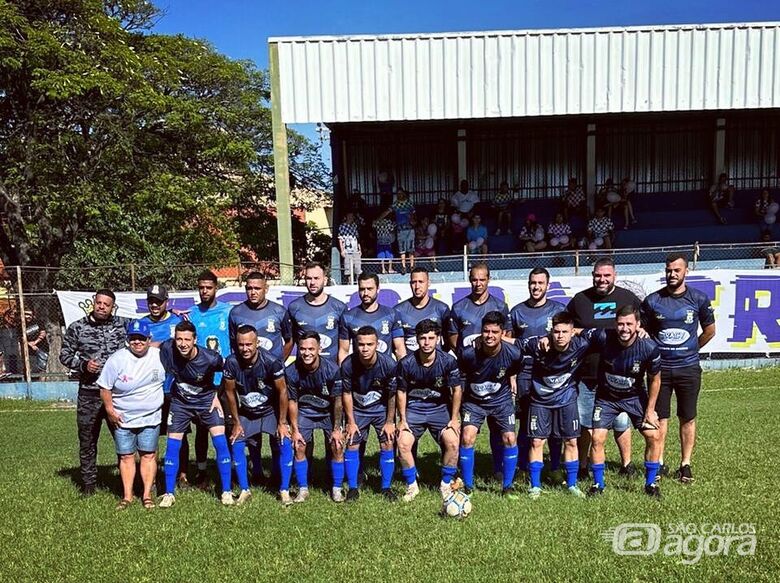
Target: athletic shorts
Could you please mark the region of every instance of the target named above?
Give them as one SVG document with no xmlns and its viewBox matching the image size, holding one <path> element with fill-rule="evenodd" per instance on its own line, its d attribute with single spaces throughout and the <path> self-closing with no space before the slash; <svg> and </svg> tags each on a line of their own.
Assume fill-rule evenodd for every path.
<svg viewBox="0 0 780 583">
<path fill-rule="evenodd" d="M 486 418 L 495 422 L 495 426 L 502 434 L 508 432 L 515 433 L 515 420 L 516 420 L 514 404 L 511 400 L 505 400 L 495 404 L 487 405 L 483 404 L 481 405 L 470 402 L 464 402 L 462 405 L 462 424 L 465 426 L 471 425 L 477 427 L 478 432 Z"/>
<path fill-rule="evenodd" d="M 382 444 L 388 441 L 388 437 L 382 433 L 386 419 L 386 412 L 377 413 L 373 414 L 369 414 L 354 412 L 354 418 L 359 430 L 358 434 L 354 436 L 352 442 L 346 445 L 355 445 L 366 442 L 369 437 L 369 428 L 373 426 L 377 435 L 378 441 Z"/>
<path fill-rule="evenodd" d="M 626 414 L 630 419 L 635 429 L 641 429 L 648 399 L 645 393 L 618 400 L 606 399 L 596 397 L 594 405 L 592 420 L 592 428 L 597 429 L 608 429 L 613 426 L 615 419 L 622 413 Z"/>
<path fill-rule="evenodd" d="M 398 231 L 398 235 L 397 239 L 399 254 L 409 254 L 413 253 L 415 245 L 415 231 L 412 229 L 403 229 Z"/>
<path fill-rule="evenodd" d="M 313 438 L 314 432 L 319 429 L 324 432 L 326 443 L 330 443 L 333 427 L 333 421 L 330 415 L 325 416 L 309 417 L 302 415 L 299 411 L 298 420 L 298 428 L 303 438 L 307 443 L 311 443 Z"/>
<path fill-rule="evenodd" d="M 261 435 L 264 433 L 275 438 L 278 427 L 278 422 L 276 413 L 272 411 L 265 415 L 254 417 L 247 417 L 243 415 L 239 415 L 240 421 L 244 432 L 245 440 L 250 446 L 254 446 L 259 443 L 263 443 Z M 231 424 L 229 419 L 228 424 Z"/>
<path fill-rule="evenodd" d="M 553 408 L 539 406 L 532 401 L 529 405 L 528 416 L 528 438 L 545 439 L 552 437 L 563 439 L 574 439 L 580 437 L 580 421 L 578 411 L 577 402 L 573 401 L 569 404 Z"/>
<path fill-rule="evenodd" d="M 595 382 L 580 381 L 578 388 L 578 396 L 577 403 L 580 425 L 582 428 L 591 429 L 592 425 L 595 400 L 596 400 Z M 610 429 L 618 433 L 622 433 L 630 428 L 631 422 L 627 414 L 620 414 L 615 419 Z M 592 389 L 590 385 L 594 385 Z"/>
<path fill-rule="evenodd" d="M 160 425 L 131 428 L 127 428 L 117 427 L 114 432 L 114 437 L 117 455 L 129 455 L 138 452 L 156 452 L 160 433 Z"/>
<path fill-rule="evenodd" d="M 174 399 L 171 403 L 167 425 L 168 433 L 185 433 L 189 431 L 191 422 L 203 425 L 209 429 L 220 426 L 224 427 L 225 423 L 223 414 L 218 408 L 210 412 L 211 405 L 210 401 L 207 405 L 193 405 L 184 403 Z"/>
<path fill-rule="evenodd" d="M 422 409 L 407 408 L 407 412 L 406 419 L 410 430 L 414 436 L 415 440 L 419 440 L 427 429 L 435 441 L 439 442 L 443 433 L 451 419 L 449 411 L 446 405 L 439 405 L 434 408 Z"/>
<path fill-rule="evenodd" d="M 392 247 L 390 244 L 377 244 L 377 258 L 382 259 L 393 259 Z"/>
<path fill-rule="evenodd" d="M 701 367 L 697 364 L 686 367 L 661 370 L 661 386 L 656 405 L 656 411 L 660 419 L 668 419 L 671 414 L 671 396 L 674 391 L 677 402 L 677 416 L 684 420 L 691 420 L 696 418 L 698 397 L 701 387 Z"/>
</svg>

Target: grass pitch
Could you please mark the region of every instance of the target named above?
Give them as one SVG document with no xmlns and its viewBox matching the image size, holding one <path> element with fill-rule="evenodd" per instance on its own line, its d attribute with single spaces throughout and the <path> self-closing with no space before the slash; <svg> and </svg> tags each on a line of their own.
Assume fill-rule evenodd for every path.
<svg viewBox="0 0 780 583">
<path fill-rule="evenodd" d="M 684 486 L 666 478 L 662 483 L 663 500 L 648 499 L 642 492 L 643 479 L 623 480 L 611 469 L 607 474 L 607 492 L 599 499 L 576 500 L 553 486 L 539 499 L 506 500 L 498 496 L 499 485 L 490 479 L 489 449 L 484 433 L 477 445 L 478 492 L 473 495 L 474 513 L 465 521 L 439 518 L 438 451 L 428 436 L 422 440 L 418 465 L 426 488 L 412 504 L 388 504 L 377 493 L 376 444 L 372 437 L 368 454 L 369 482 L 354 505 L 335 505 L 326 498 L 326 474 L 319 447 L 314 471 L 320 474 L 308 503 L 284 509 L 272 494 L 256 489 L 254 499 L 244 507 L 223 508 L 214 495 L 196 491 L 179 492 L 173 509 L 144 511 L 139 503 L 122 513 L 114 510 L 119 490 L 112 439 L 105 430 L 99 447 L 100 491 L 94 498 L 81 499 L 74 481 L 78 473 L 75 412 L 52 403 L 0 401 L 3 442 L 0 451 L 0 580 L 5 581 L 367 581 L 657 581 L 668 579 L 697 581 L 780 580 L 780 510 L 778 502 L 777 449 L 780 442 L 780 368 L 766 370 L 706 373 L 700 402 L 699 436 L 694 457 L 694 485 Z M 698 538 L 687 539 L 689 555 L 664 553 L 671 532 L 686 524 L 700 531 L 722 524 L 754 524 L 757 542 L 754 556 L 741 556 L 733 545 L 725 557 L 716 539 L 698 561 L 694 561 Z M 619 556 L 602 533 L 625 523 L 657 524 L 664 536 L 657 553 L 641 556 Z M 679 461 L 677 424 L 671 424 L 666 463 L 673 469 Z M 641 468 L 642 439 L 634 435 L 635 460 Z M 616 459 L 615 443 L 609 443 L 608 462 Z M 403 488 L 399 478 L 394 486 L 400 495 Z"/>
</svg>

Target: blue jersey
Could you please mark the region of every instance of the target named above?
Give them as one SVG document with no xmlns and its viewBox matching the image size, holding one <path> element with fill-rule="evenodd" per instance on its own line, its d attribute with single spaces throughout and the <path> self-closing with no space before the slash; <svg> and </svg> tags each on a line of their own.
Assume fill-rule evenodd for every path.
<svg viewBox="0 0 780 583">
<path fill-rule="evenodd" d="M 173 398 L 187 404 L 205 407 L 210 406 L 216 393 L 215 375 L 222 370 L 223 360 L 221 355 L 200 345 L 196 346 L 197 353 L 193 359 L 188 360 L 181 356 L 174 344 L 173 340 L 169 339 L 160 345 L 160 358 L 167 375 L 171 376 L 173 380 L 172 391 Z"/>
<path fill-rule="evenodd" d="M 470 346 L 463 349 L 459 359 L 464 386 L 464 402 L 470 402 L 478 405 L 500 403 L 512 400 L 510 378 L 519 372 L 523 363 L 523 356 L 518 348 L 508 343 L 501 341 L 500 350 L 495 356 L 486 356 L 483 351 Z"/>
<path fill-rule="evenodd" d="M 481 335 L 481 326 L 482 318 L 488 313 L 494 311 L 502 312 L 506 319 L 505 331 L 510 329 L 508 304 L 488 294 L 487 300 L 481 304 L 476 304 L 470 296 L 461 299 L 453 305 L 447 334 L 458 334 L 458 345 L 455 349 L 461 349 L 471 345 L 476 338 Z"/>
<path fill-rule="evenodd" d="M 316 331 L 320 337 L 320 356 L 336 363 L 338 355 L 338 337 L 341 318 L 346 309 L 346 304 L 331 296 L 321 305 L 313 305 L 306 301 L 305 295 L 292 301 L 287 309 L 291 321 L 293 338 L 297 339 L 303 331 Z"/>
<path fill-rule="evenodd" d="M 344 393 L 352 394 L 354 411 L 366 415 L 382 414 L 386 413 L 388 400 L 396 391 L 396 369 L 397 363 L 388 355 L 377 353 L 377 359 L 373 366 L 367 368 L 362 365 L 357 354 L 352 354 L 343 361 L 341 368 L 342 389 Z"/>
<path fill-rule="evenodd" d="M 286 310 L 280 305 L 271 301 L 267 301 L 265 306 L 258 308 L 253 308 L 246 301 L 233 307 L 229 314 L 229 334 L 232 348 L 236 351 L 236 329 L 242 325 L 251 325 L 256 329 L 258 337 L 258 345 L 277 359 L 283 360 L 283 347 L 292 337 L 290 318 Z"/>
<path fill-rule="evenodd" d="M 239 414 L 246 417 L 261 417 L 273 412 L 278 405 L 278 397 L 275 387 L 276 380 L 284 378 L 284 368 L 282 362 L 260 348 L 257 354 L 257 358 L 253 364 L 243 362 L 235 355 L 231 355 L 226 359 L 223 374 L 225 379 L 234 380 L 238 399 Z"/>
<path fill-rule="evenodd" d="M 339 340 L 349 340 L 353 342 L 353 350 L 355 349 L 356 333 L 362 326 L 372 326 L 378 333 L 378 352 L 389 355 L 393 353 L 393 339 L 403 337 L 403 330 L 395 308 L 384 306 L 377 303 L 378 309 L 372 312 L 368 312 L 360 305 L 345 312 L 340 322 L 339 335 Z"/>
<path fill-rule="evenodd" d="M 601 355 L 598 372 L 597 398 L 611 400 L 619 400 L 646 393 L 645 379 L 647 375 L 657 375 L 660 371 L 661 357 L 657 344 L 649 338 L 644 339 L 638 338 L 629 346 L 625 347 L 620 344 L 616 330 L 600 330 L 594 335 L 592 346 L 599 351 Z"/>
<path fill-rule="evenodd" d="M 548 299 L 542 306 L 529 306 L 529 300 L 519 303 L 510 310 L 510 318 L 512 329 L 512 334 L 515 339 L 521 339 L 536 336 L 546 336 L 552 329 L 552 317 L 566 309 L 564 305 L 554 300 Z M 533 361 L 530 356 L 526 356 L 524 367 L 521 373 L 525 378 L 530 378 Z"/>
<path fill-rule="evenodd" d="M 572 337 L 571 341 L 567 349 L 562 352 L 557 351 L 551 344 L 547 351 L 541 350 L 539 343 L 540 337 L 532 337 L 516 341 L 516 345 L 522 350 L 523 354 L 531 357 L 533 361 L 530 389 L 531 402 L 536 405 L 551 408 L 565 406 L 577 400 L 577 387 L 580 376 L 580 368 L 597 332 L 596 328 L 590 328 L 582 331 L 581 335 Z"/>
<path fill-rule="evenodd" d="M 331 412 L 334 400 L 342 396 L 342 386 L 341 375 L 339 367 L 329 360 L 321 359 L 317 369 L 313 371 L 306 371 L 297 360 L 286 367 L 285 372 L 289 399 L 298 403 L 299 414 L 311 418 L 326 418 Z"/>
<path fill-rule="evenodd" d="M 647 323 L 648 331 L 659 345 L 662 367 L 666 369 L 691 366 L 699 363 L 699 353 L 698 336 L 699 324 L 702 328 L 715 323 L 714 312 L 707 294 L 687 285 L 685 292 L 679 295 L 674 295 L 664 288 L 647 296 L 643 303 L 643 310 Z"/>
<path fill-rule="evenodd" d="M 425 366 L 420 362 L 419 350 L 409 354 L 400 361 L 397 366 L 397 390 L 407 393 L 407 409 L 424 411 L 442 405 L 450 406 L 452 389 L 462 385 L 461 375 L 457 360 L 449 354 L 437 348 L 434 361 L 430 366 Z"/>
<path fill-rule="evenodd" d="M 424 308 L 418 308 L 413 305 L 410 298 L 399 303 L 395 308 L 399 318 L 403 332 L 405 344 L 408 351 L 413 351 L 419 348 L 416 337 L 415 328 L 419 322 L 426 319 L 435 321 L 441 326 L 442 334 L 446 333 L 447 327 L 449 325 L 450 313 L 449 307 L 443 302 L 431 297 Z"/>
<path fill-rule="evenodd" d="M 198 343 L 217 352 L 224 358 L 231 354 L 231 350 L 229 334 L 229 313 L 231 309 L 230 303 L 217 302 L 207 309 L 200 304 L 194 305 L 189 314 L 189 321 L 196 326 Z M 215 383 L 220 384 L 222 376 L 221 370 L 215 377 Z"/>
<path fill-rule="evenodd" d="M 174 337 L 174 330 L 176 325 L 183 320 L 181 317 L 167 310 L 163 318 L 157 321 L 152 320 L 150 315 L 144 316 L 141 320 L 149 324 L 151 335 L 152 342 L 163 342 Z"/>
</svg>

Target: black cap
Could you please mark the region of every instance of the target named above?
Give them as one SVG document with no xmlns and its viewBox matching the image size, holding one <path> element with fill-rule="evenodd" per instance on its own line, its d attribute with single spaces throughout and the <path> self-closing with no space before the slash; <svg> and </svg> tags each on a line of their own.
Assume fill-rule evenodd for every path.
<svg viewBox="0 0 780 583">
<path fill-rule="evenodd" d="M 164 301 L 168 299 L 168 291 L 165 286 L 157 285 L 153 285 L 147 289 L 147 298 L 152 298 Z"/>
</svg>

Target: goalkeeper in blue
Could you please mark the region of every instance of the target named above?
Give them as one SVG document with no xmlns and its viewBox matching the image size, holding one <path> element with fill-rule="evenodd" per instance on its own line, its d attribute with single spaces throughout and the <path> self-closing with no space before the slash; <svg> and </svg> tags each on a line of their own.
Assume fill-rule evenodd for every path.
<svg viewBox="0 0 780 583">
<path fill-rule="evenodd" d="M 439 323 L 425 318 L 415 325 L 416 343 L 418 348 L 402 359 L 397 366 L 397 383 L 396 404 L 399 416 L 397 431 L 398 452 L 406 485 L 406 491 L 402 499 L 410 503 L 419 493 L 414 455 L 414 444 L 428 431 L 442 449 L 442 463 L 440 491 L 444 500 L 450 495 L 452 482 L 457 472 L 458 453 L 460 430 L 459 413 L 462 395 L 461 377 L 457 360 L 439 347 L 441 328 Z"/>
</svg>

